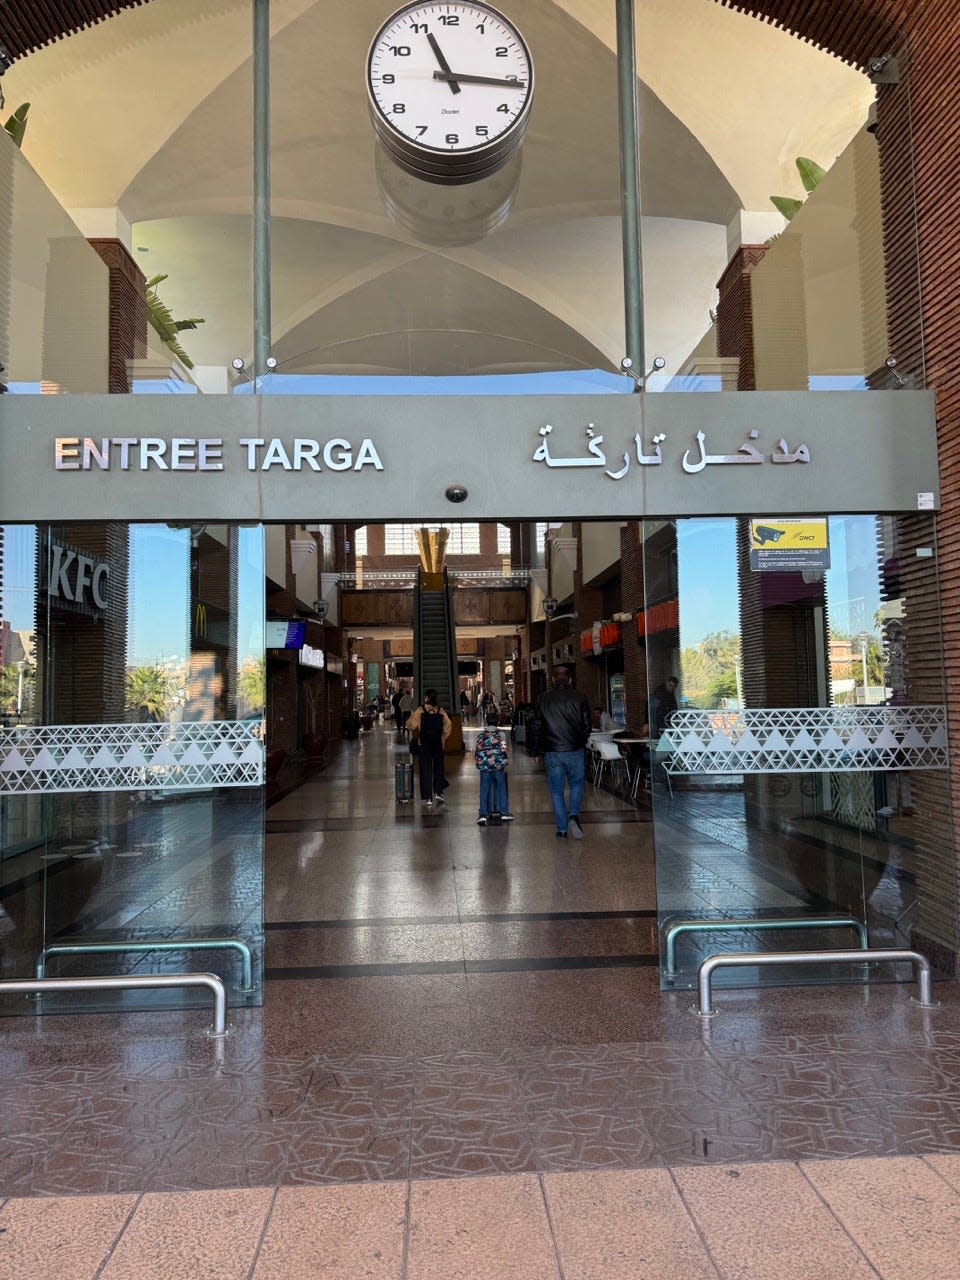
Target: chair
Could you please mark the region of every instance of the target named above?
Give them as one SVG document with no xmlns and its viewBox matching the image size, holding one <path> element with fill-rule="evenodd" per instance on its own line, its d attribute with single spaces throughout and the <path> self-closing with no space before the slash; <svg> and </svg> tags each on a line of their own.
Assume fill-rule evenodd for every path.
<svg viewBox="0 0 960 1280">
<path fill-rule="evenodd" d="M 614 742 L 601 739 L 594 742 L 594 749 L 597 754 L 597 763 L 594 779 L 594 787 L 597 791 L 602 784 L 604 773 L 613 774 L 620 773 L 621 781 L 629 782 L 630 777 L 627 763 L 624 759 Z"/>
</svg>

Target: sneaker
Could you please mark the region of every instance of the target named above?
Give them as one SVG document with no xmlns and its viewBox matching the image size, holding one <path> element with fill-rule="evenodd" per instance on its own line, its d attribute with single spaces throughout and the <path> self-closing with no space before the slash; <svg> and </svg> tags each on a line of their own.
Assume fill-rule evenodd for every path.
<svg viewBox="0 0 960 1280">
<path fill-rule="evenodd" d="M 487 825 L 488 820 L 486 816 L 482 815 L 477 818 L 477 825 L 483 827 Z"/>
<path fill-rule="evenodd" d="M 490 814 L 491 821 L 500 822 L 502 817 L 501 813 L 498 812 L 494 812 Z"/>
<path fill-rule="evenodd" d="M 507 822 L 514 820 L 514 814 L 507 812 L 509 813 L 503 813 L 501 816 L 502 821 Z"/>
<path fill-rule="evenodd" d="M 583 831 L 579 816 L 571 814 L 568 820 L 569 824 L 568 829 L 570 836 L 574 839 L 579 840 L 583 838 Z"/>
<path fill-rule="evenodd" d="M 440 794 L 435 796 L 435 804 L 441 805 L 445 803 L 444 797 Z"/>
<path fill-rule="evenodd" d="M 424 802 L 425 807 L 433 807 L 434 803 L 434 799 L 429 799 Z"/>
<path fill-rule="evenodd" d="M 556 839 L 563 839 L 563 840 L 567 839 L 567 832 L 556 831 Z"/>
</svg>

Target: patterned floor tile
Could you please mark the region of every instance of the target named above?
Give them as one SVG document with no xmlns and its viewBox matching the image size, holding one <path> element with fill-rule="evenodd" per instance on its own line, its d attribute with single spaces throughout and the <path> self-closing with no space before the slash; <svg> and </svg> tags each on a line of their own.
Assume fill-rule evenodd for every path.
<svg viewBox="0 0 960 1280">
<path fill-rule="evenodd" d="M 410 1124 L 377 1123 L 367 1120 L 327 1118 L 322 1126 L 314 1121 L 300 1125 L 292 1138 L 280 1180 L 284 1185 L 383 1181 L 407 1178 L 410 1169 L 411 1137 Z"/>
<path fill-rule="evenodd" d="M 411 1154 L 410 1173 L 413 1178 L 448 1178 L 479 1174 L 531 1172 L 537 1167 L 532 1136 L 525 1114 L 521 1112 L 497 1117 L 479 1116 L 450 1119 L 415 1119 L 411 1133 Z"/>
</svg>

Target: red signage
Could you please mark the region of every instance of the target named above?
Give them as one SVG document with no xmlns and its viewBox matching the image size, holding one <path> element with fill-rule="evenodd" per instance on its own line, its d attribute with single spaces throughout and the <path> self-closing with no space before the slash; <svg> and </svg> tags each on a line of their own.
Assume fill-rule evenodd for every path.
<svg viewBox="0 0 960 1280">
<path fill-rule="evenodd" d="M 673 598 L 638 613 L 636 617 L 638 638 L 642 639 L 646 636 L 660 633 L 669 630 L 679 630 L 679 603 L 677 598 Z"/>
<path fill-rule="evenodd" d="M 601 651 L 617 647 L 622 643 L 622 629 L 619 622 L 600 622 L 599 627 L 599 645 Z M 594 642 L 594 627 L 580 632 L 579 645 L 580 653 L 584 655 L 592 655 L 596 653 Z"/>
</svg>

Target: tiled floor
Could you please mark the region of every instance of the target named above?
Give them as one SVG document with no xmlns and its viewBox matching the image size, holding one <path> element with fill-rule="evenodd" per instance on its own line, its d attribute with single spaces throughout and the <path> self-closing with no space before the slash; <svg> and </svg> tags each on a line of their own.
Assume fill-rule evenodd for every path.
<svg viewBox="0 0 960 1280">
<path fill-rule="evenodd" d="M 546 1280 L 921 1280 L 955 1280 L 960 1274 L 956 1245 L 960 1227 L 960 1155 L 940 1157 L 715 1165 L 711 1167 L 493 1176 L 481 1179 L 376 1183 L 8 1200 L 0 1209 L 0 1276 L 5 1280 Z"/>
<path fill-rule="evenodd" d="M 513 825 L 476 828 L 476 777 L 468 761 L 453 769 L 448 805 L 440 813 L 393 805 L 391 739 L 379 731 L 267 810 L 265 1005 L 231 1010 L 232 1036 L 220 1045 L 202 1036 L 210 1012 L 199 1009 L 4 1018 L 0 1024 L 0 1197 L 0 1279 L 271 1277 L 625 1277 L 960 1277 L 950 1244 L 960 1200 L 960 991 L 938 983 L 939 1010 L 911 1005 L 906 984 L 719 991 L 716 1020 L 694 1018 L 692 993 L 659 991 L 650 815 L 588 790 L 583 842 L 556 842 L 543 777 L 517 761 L 511 775 Z M 258 887 L 242 819 L 218 817 L 216 866 L 204 865 L 188 838 L 131 860 L 88 899 L 90 922 L 190 912 L 192 928 L 215 931 L 202 914 L 204 900 L 222 901 L 241 919 Z M 729 803 L 721 794 L 663 829 L 661 887 L 686 904 L 734 908 L 751 896 L 792 910 L 807 903 L 800 875 L 753 843 L 717 842 Z M 143 893 L 124 903 L 124 884 Z"/>
</svg>

